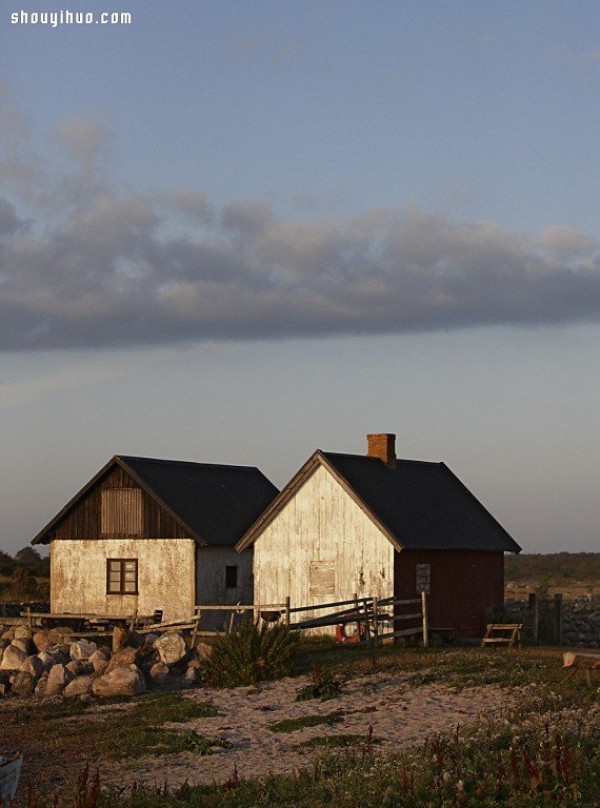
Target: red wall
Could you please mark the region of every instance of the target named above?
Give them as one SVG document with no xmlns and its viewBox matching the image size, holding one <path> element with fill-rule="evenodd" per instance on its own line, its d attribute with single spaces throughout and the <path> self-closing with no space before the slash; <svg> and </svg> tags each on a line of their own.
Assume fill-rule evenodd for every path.
<svg viewBox="0 0 600 808">
<path fill-rule="evenodd" d="M 455 637 L 477 637 L 483 635 L 486 609 L 502 606 L 504 598 L 504 561 L 502 552 L 460 551 L 412 551 L 404 550 L 395 554 L 395 598 L 417 598 L 416 583 L 416 564 L 431 564 L 431 593 L 428 598 L 429 625 L 433 628 L 451 628 Z"/>
</svg>

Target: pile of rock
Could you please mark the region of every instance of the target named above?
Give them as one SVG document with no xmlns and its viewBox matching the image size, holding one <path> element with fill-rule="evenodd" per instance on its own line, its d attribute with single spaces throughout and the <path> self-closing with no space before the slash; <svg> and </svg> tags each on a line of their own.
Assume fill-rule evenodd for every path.
<svg viewBox="0 0 600 808">
<path fill-rule="evenodd" d="M 190 650 L 179 632 L 143 635 L 117 627 L 112 634 L 112 647 L 83 639 L 69 641 L 68 629 L 36 631 L 24 625 L 7 628 L 0 626 L 0 697 L 10 694 L 21 697 L 33 696 L 43 698 L 59 696 L 74 697 L 136 695 L 152 687 L 177 688 L 192 687 L 201 683 L 206 664 L 210 654 L 210 647 L 202 644 Z"/>
<path fill-rule="evenodd" d="M 595 606 L 572 608 L 565 604 L 563 615 L 563 644 L 568 646 L 591 647 L 596 648 L 600 647 L 600 606 Z"/>
</svg>

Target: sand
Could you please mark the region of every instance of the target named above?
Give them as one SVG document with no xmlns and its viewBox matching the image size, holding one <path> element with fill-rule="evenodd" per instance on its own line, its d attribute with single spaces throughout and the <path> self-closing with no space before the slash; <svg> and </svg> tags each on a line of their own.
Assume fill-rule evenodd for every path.
<svg viewBox="0 0 600 808">
<path fill-rule="evenodd" d="M 236 771 L 238 777 L 246 779 L 260 778 L 270 773 L 288 773 L 310 765 L 314 757 L 324 749 L 305 748 L 301 745 L 313 738 L 344 734 L 367 736 L 371 732 L 377 749 L 383 751 L 420 742 L 431 734 L 454 731 L 458 725 L 465 726 L 490 718 L 512 704 L 510 691 L 492 685 L 458 690 L 437 684 L 409 687 L 407 675 L 376 673 L 348 681 L 340 697 L 326 701 L 295 702 L 297 691 L 309 681 L 308 677 L 290 678 L 256 687 L 244 687 L 225 690 L 199 689 L 186 693 L 186 698 L 212 702 L 219 712 L 218 716 L 164 726 L 180 731 L 193 730 L 204 737 L 219 738 L 233 744 L 229 749 L 215 748 L 211 754 L 202 756 L 189 752 L 159 757 L 138 758 L 134 761 L 102 766 L 103 786 L 126 790 L 133 784 L 175 788 L 187 781 L 191 785 L 228 781 Z M 285 719 L 296 719 L 304 716 L 325 715 L 336 712 L 342 718 L 339 722 L 284 732 L 273 732 L 268 726 Z"/>
</svg>

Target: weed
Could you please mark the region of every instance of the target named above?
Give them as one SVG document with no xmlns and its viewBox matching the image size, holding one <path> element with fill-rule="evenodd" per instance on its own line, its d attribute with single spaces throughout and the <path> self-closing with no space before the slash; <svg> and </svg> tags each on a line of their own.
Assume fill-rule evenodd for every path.
<svg viewBox="0 0 600 808">
<path fill-rule="evenodd" d="M 338 734 L 340 735 L 320 736 L 314 737 L 298 745 L 298 748 L 342 748 L 359 745 L 365 743 L 365 736 L 360 734 Z M 376 739 L 371 739 L 372 744 L 381 743 Z"/>
<path fill-rule="evenodd" d="M 329 668 L 324 668 L 319 664 L 315 662 L 312 666 L 311 675 L 312 681 L 308 684 L 299 690 L 296 696 L 296 701 L 303 701 L 315 699 L 319 699 L 323 701 L 338 697 L 341 695 L 345 681 L 343 677 L 335 673 Z"/>
<path fill-rule="evenodd" d="M 292 732 L 307 727 L 316 726 L 322 724 L 332 725 L 343 720 L 342 714 L 338 711 L 323 715 L 317 715 L 305 716 L 295 719 L 285 719 L 269 725 L 268 728 L 274 732 Z"/>
</svg>

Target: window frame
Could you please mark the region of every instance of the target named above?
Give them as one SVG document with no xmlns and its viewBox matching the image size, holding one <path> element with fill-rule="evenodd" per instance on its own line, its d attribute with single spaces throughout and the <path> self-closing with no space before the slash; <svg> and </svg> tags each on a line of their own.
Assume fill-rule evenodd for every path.
<svg viewBox="0 0 600 808">
<path fill-rule="evenodd" d="M 130 595 L 134 596 L 139 594 L 138 567 L 138 558 L 106 558 L 106 595 Z M 126 563 L 134 564 L 134 590 L 126 589 L 125 586 L 128 581 L 126 581 Z M 111 580 L 111 565 L 118 565 L 119 573 L 119 590 L 112 588 L 115 584 Z"/>
<path fill-rule="evenodd" d="M 239 582 L 239 572 L 238 565 L 225 565 L 225 589 L 237 589 Z M 235 579 L 235 582 L 232 586 L 231 579 L 232 575 Z"/>
</svg>

